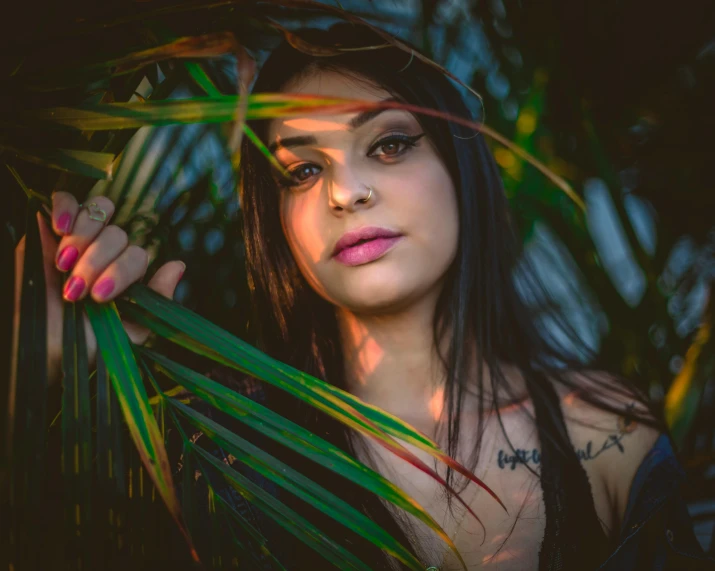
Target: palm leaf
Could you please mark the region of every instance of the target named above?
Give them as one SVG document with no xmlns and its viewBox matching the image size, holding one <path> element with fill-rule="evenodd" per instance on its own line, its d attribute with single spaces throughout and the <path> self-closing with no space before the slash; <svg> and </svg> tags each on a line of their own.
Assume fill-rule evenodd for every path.
<svg viewBox="0 0 715 571">
<path fill-rule="evenodd" d="M 65 304 L 63 324 L 63 390 L 62 417 L 63 457 L 62 468 L 65 485 L 66 514 L 68 539 L 70 543 L 79 542 L 79 549 L 75 550 L 89 564 L 91 513 L 91 477 L 92 465 L 90 393 L 87 353 L 81 304 Z"/>
<path fill-rule="evenodd" d="M 250 558 L 256 569 L 262 566 L 257 556 L 260 554 L 269 559 L 276 569 L 285 571 L 283 566 L 272 554 L 266 544 L 267 540 L 232 506 L 218 494 L 217 495 L 207 476 L 206 477 L 208 491 L 212 497 L 212 502 L 219 505 L 224 515 L 229 519 L 228 526 L 232 538 L 238 549 L 238 556 Z M 196 531 L 193 521 L 196 516 L 198 499 L 196 495 L 195 476 L 200 465 L 195 458 L 194 446 L 191 441 L 178 423 L 173 411 L 169 411 L 169 415 L 174 421 L 175 426 L 182 438 L 182 463 L 181 470 L 183 474 L 182 491 L 182 511 L 193 536 Z M 239 527 L 245 535 L 243 539 L 247 545 L 236 537 L 231 522 Z M 213 524 L 217 519 L 215 509 L 211 514 Z M 221 533 L 215 533 L 214 537 L 219 537 Z"/>
<path fill-rule="evenodd" d="M 170 399 L 168 402 L 196 427 L 239 460 L 257 472 L 290 492 L 359 535 L 379 546 L 411 568 L 421 571 L 420 563 L 400 544 L 382 528 L 344 501 L 316 484 L 295 470 L 243 439 L 237 436 L 204 415 L 185 405 Z M 457 555 L 456 549 L 452 546 Z"/>
<path fill-rule="evenodd" d="M 420 506 L 384 478 L 356 462 L 340 450 L 295 424 L 282 418 L 259 404 L 153 352 L 145 350 L 141 352 L 156 360 L 173 379 L 192 389 L 216 408 L 225 412 L 323 466 L 345 476 L 396 505 L 410 512 L 433 529 L 456 551 L 447 534 Z M 332 516 L 341 515 L 340 522 L 352 528 L 357 521 L 364 526 L 370 524 L 362 515 L 340 500 L 316 486 L 300 474 L 267 455 L 262 451 L 204 416 L 174 399 L 167 400 L 206 435 L 218 442 L 240 459 L 266 477 L 289 489 L 312 504 L 326 506 L 325 513 Z M 402 561 L 416 564 L 409 554 L 390 537 L 381 532 L 377 536 L 373 535 L 366 537 L 391 552 Z M 297 483 L 308 492 L 294 491 Z M 305 493 L 311 494 L 305 499 Z"/>
<path fill-rule="evenodd" d="M 664 409 L 665 418 L 670 428 L 674 441 L 681 445 L 685 437 L 689 432 L 701 402 L 702 396 L 707 380 L 711 378 L 715 368 L 715 337 L 712 333 L 713 322 L 712 318 L 715 311 L 715 303 L 710 295 L 708 305 L 705 312 L 705 317 L 696 334 L 693 342 L 685 356 L 685 363 L 673 382 L 665 398 Z"/>
<path fill-rule="evenodd" d="M 125 516 L 122 510 L 120 500 L 126 493 L 125 473 L 126 469 L 122 441 L 122 419 L 117 400 L 112 390 L 111 382 L 100 353 L 97 357 L 96 382 L 96 445 L 97 455 L 96 466 L 98 487 L 100 492 L 96 497 L 100 505 L 97 511 L 99 516 L 96 524 L 107 533 L 101 535 L 107 539 L 108 549 L 107 556 L 113 555 L 119 549 L 120 543 L 119 532 Z"/>
<path fill-rule="evenodd" d="M 0 150 L 4 150 L 18 158 L 34 164 L 64 171 L 71 172 L 96 179 L 110 179 L 113 175 L 115 158 L 114 154 L 68 149 L 44 149 L 40 148 L 26 149 L 0 142 Z"/>
<path fill-rule="evenodd" d="M 278 501 L 269 493 L 198 446 L 194 445 L 193 449 L 196 454 L 206 465 L 211 466 L 222 474 L 226 481 L 248 501 L 256 505 L 267 515 L 287 531 L 316 550 L 339 569 L 349 570 L 370 571 L 370 568 L 360 561 L 356 556 L 340 546 L 307 520 Z"/>
<path fill-rule="evenodd" d="M 114 304 L 99 305 L 89 302 L 87 306 L 87 313 L 97 338 L 98 349 L 107 368 L 112 385 L 132 437 L 143 464 L 172 516 L 186 540 L 193 559 L 198 561 L 198 556 L 182 521 L 179 503 L 174 488 L 166 450 L 151 410 L 141 376 L 124 330 Z"/>
<path fill-rule="evenodd" d="M 274 557 L 265 544 L 265 538 L 258 545 L 257 549 L 247 547 L 237 538 L 233 530 L 233 527 L 229 526 L 232 536 L 240 554 L 243 554 L 251 558 L 253 564 L 259 569 L 261 563 L 258 559 L 258 552 L 269 559 L 271 565 L 278 571 L 286 571 L 285 567 Z M 235 522 L 245 531 L 254 531 L 241 515 L 219 495 L 215 495 L 215 500 L 222 509 L 228 520 Z"/>
<path fill-rule="evenodd" d="M 241 105 L 241 111 L 236 121 L 241 127 L 244 133 L 275 169 L 284 176 L 289 177 L 284 168 L 251 128 L 242 119 L 247 110 L 245 105 Z M 210 97 L 221 97 L 221 93 L 210 78 L 199 64 L 192 62 L 186 62 L 185 65 L 190 76 L 195 83 L 199 87 Z M 241 81 L 241 92 L 239 96 L 244 101 L 248 101 L 248 95 L 246 91 L 245 85 L 251 77 Z M 231 144 L 234 149 L 240 150 L 240 140 Z M 233 162 L 238 166 L 238 161 Z"/>
<path fill-rule="evenodd" d="M 213 97 L 149 102 L 145 103 L 120 103 L 97 105 L 86 105 L 74 108 L 60 107 L 23 113 L 18 119 L 5 119 L 5 123 L 18 124 L 24 127 L 40 125 L 47 122 L 88 131 L 97 130 L 131 129 L 149 125 L 185 124 L 194 122 L 217 123 L 237 120 L 241 114 L 241 96 Z M 282 94 L 252 94 L 245 106 L 245 116 L 247 120 L 294 116 L 308 113 L 327 114 L 356 112 L 371 109 L 401 109 L 454 122 L 482 133 L 496 141 L 535 167 L 565 193 L 583 210 L 586 206 L 568 183 L 532 155 L 491 128 L 483 124 L 449 113 L 399 102 L 384 102 L 366 101 L 342 98 L 327 98 L 308 95 Z"/>
<path fill-rule="evenodd" d="M 387 413 L 376 408 L 370 410 L 375 420 L 369 420 L 351 404 L 367 406 L 350 396 L 342 398 L 335 395 L 349 395 L 341 390 L 273 359 L 190 311 L 139 284 L 134 284 L 126 291 L 132 300 L 151 314 L 135 311 L 128 303 L 122 306 L 132 319 L 149 327 L 156 333 L 169 339 L 180 345 L 275 385 L 335 418 L 394 453 L 430 476 L 455 494 L 458 501 L 459 497 L 436 472 L 392 438 L 409 436 L 411 442 L 440 461 L 447 456 L 430 439 Z M 450 462 L 462 474 L 487 491 L 506 510 L 502 502 L 483 482 L 461 465 Z M 478 522 L 479 519 L 469 506 L 464 506 Z M 395 425 L 401 425 L 404 430 L 396 431 Z M 157 324 L 157 318 L 164 322 Z"/>
<path fill-rule="evenodd" d="M 40 521 L 44 468 L 45 430 L 47 399 L 47 332 L 45 282 L 43 260 L 37 216 L 42 209 L 40 201 L 31 196 L 27 204 L 25 254 L 22 277 L 19 338 L 16 372 L 8 401 L 8 415 L 10 436 L 8 454 L 12 459 L 10 467 L 9 518 L 12 522 L 12 533 L 10 537 L 10 548 L 15 559 L 26 556 L 28 563 L 36 561 L 42 556 L 32 549 L 33 527 Z"/>
<path fill-rule="evenodd" d="M 454 547 L 449 537 L 439 524 L 426 512 L 422 506 L 381 475 L 353 459 L 342 450 L 300 426 L 280 416 L 258 403 L 150 350 L 142 349 L 141 353 L 152 359 L 167 376 L 217 409 L 228 414 L 268 437 L 324 467 L 329 469 L 413 515 L 436 533 L 454 550 Z"/>
<path fill-rule="evenodd" d="M 194 482 L 195 462 L 190 444 L 186 439 L 182 446 L 181 464 L 180 469 L 183 475 L 182 480 L 182 500 L 181 498 L 183 516 L 188 530 L 192 536 L 195 534 L 195 519 L 196 521 L 195 506 L 196 500 Z M 162 402 L 164 402 L 164 398 L 161 398 Z"/>
</svg>

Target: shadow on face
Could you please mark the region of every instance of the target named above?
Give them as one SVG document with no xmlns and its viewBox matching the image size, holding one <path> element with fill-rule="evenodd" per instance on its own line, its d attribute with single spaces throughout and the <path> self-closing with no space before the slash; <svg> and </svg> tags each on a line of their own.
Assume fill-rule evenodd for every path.
<svg viewBox="0 0 715 571">
<path fill-rule="evenodd" d="M 439 290 L 445 275 L 456 255 L 459 229 L 457 198 L 451 177 L 416 117 L 407 111 L 392 109 L 357 113 L 295 117 L 273 120 L 269 130 L 269 142 L 276 158 L 291 175 L 290 183 L 281 185 L 280 210 L 282 225 L 290 249 L 303 276 L 317 293 L 336 306 L 355 313 L 384 314 L 401 311 Z M 368 82 L 334 72 L 321 71 L 287 84 L 286 92 L 379 101 L 393 98 L 392 94 Z"/>
</svg>

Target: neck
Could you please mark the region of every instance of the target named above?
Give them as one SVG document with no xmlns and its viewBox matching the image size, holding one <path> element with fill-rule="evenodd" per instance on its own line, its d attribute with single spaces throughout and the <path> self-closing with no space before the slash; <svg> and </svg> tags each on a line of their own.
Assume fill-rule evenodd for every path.
<svg viewBox="0 0 715 571">
<path fill-rule="evenodd" d="M 436 430 L 444 404 L 445 368 L 439 356 L 433 333 L 433 319 L 436 307 L 436 297 L 399 312 L 379 315 L 354 313 L 343 309 L 336 310 L 345 365 L 345 377 L 348 391 L 364 401 L 397 416 L 429 434 Z M 516 403 L 522 403 L 528 394 L 521 371 L 514 365 L 500 363 L 500 368 L 511 391 L 498 391 L 497 406 L 503 413 L 513 409 Z M 485 407 L 493 412 L 489 369 L 484 363 L 482 373 L 484 388 Z M 463 403 L 462 416 L 481 410 L 472 391 L 468 402 Z M 473 366 L 466 374 L 471 378 L 477 378 L 477 359 L 474 353 Z M 442 339 L 440 343 L 443 352 L 448 348 L 448 340 Z"/>
<path fill-rule="evenodd" d="M 436 304 L 436 297 L 396 313 L 377 315 L 358 314 L 342 309 L 337 309 L 337 315 L 345 364 L 345 378 L 350 392 L 365 401 L 409 421 L 421 424 L 438 420 L 442 406 L 444 371 L 433 336 L 433 320 Z"/>
</svg>

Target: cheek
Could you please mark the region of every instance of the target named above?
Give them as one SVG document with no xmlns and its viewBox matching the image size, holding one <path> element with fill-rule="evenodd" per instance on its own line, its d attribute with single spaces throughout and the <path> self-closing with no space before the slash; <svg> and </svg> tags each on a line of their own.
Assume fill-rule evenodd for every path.
<svg viewBox="0 0 715 571">
<path fill-rule="evenodd" d="M 322 290 L 316 275 L 316 267 L 323 258 L 328 247 L 326 237 L 320 233 L 321 223 L 319 219 L 319 198 L 318 193 L 304 193 L 303 195 L 295 196 L 283 195 L 280 202 L 281 218 L 284 233 L 294 258 L 301 272 L 314 289 Z"/>
<path fill-rule="evenodd" d="M 450 264 L 456 252 L 459 232 L 459 218 L 456 192 L 448 171 L 437 158 L 434 157 L 423 163 L 422 167 L 403 179 L 401 185 L 403 189 L 399 196 L 400 200 L 399 208 L 408 216 L 411 236 L 419 248 L 440 271 Z"/>
<path fill-rule="evenodd" d="M 403 251 L 397 250 L 387 263 L 355 269 L 348 269 L 329 263 L 329 249 L 338 237 L 340 224 L 332 225 L 324 194 L 315 191 L 282 195 L 280 205 L 281 219 L 285 236 L 300 271 L 311 287 L 322 297 L 337 305 L 356 308 L 385 307 L 412 299 L 431 289 L 442 278 L 454 259 L 458 245 L 459 223 L 457 197 L 450 176 L 437 157 L 429 157 L 399 169 L 391 169 L 373 173 L 373 179 L 380 201 L 374 211 L 367 210 L 366 222 L 393 225 L 403 230 L 409 238 Z"/>
</svg>

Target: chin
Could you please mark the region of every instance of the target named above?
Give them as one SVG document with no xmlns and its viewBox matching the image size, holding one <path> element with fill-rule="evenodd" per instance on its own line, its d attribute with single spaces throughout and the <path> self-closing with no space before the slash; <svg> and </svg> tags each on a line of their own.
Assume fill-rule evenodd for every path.
<svg viewBox="0 0 715 571">
<path fill-rule="evenodd" d="M 337 304 L 354 313 L 361 313 L 384 314 L 399 311 L 419 297 L 419 292 L 422 288 L 416 287 L 416 284 L 408 283 L 399 277 L 388 278 L 384 276 L 380 279 L 367 279 L 355 280 L 340 291 L 335 297 Z"/>
</svg>

